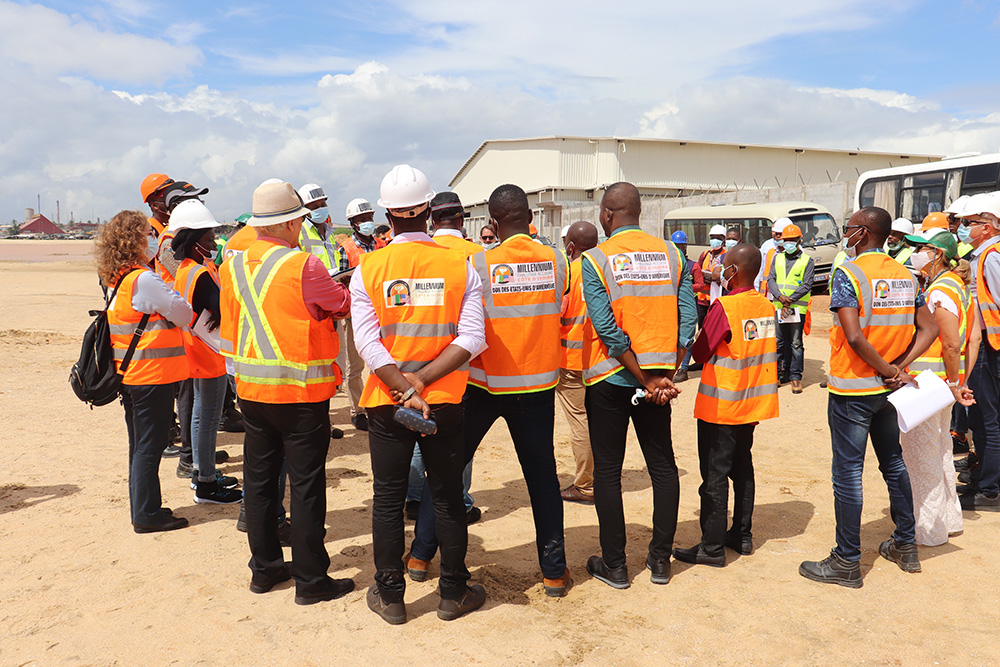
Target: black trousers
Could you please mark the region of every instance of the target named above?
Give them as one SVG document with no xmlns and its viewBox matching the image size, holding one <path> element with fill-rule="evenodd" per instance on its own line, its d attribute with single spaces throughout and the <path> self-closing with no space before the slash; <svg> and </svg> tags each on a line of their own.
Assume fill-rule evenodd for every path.
<svg viewBox="0 0 1000 667">
<path fill-rule="evenodd" d="M 756 424 L 724 425 L 698 420 L 698 448 L 702 483 L 698 490 L 701 500 L 700 519 L 703 549 L 711 556 L 723 555 L 726 535 L 729 481 L 732 480 L 734 493 L 733 522 L 730 534 L 734 541 L 751 538 L 752 518 L 755 491 L 752 455 L 753 434 Z"/>
<path fill-rule="evenodd" d="M 181 438 L 181 444 L 180 461 L 193 466 L 192 421 L 194 394 L 194 384 L 193 379 L 189 378 L 177 383 L 176 404 L 176 409 Z"/>
<path fill-rule="evenodd" d="M 381 406 L 367 409 L 374 493 L 372 513 L 373 547 L 376 571 L 375 579 L 383 600 L 390 603 L 402 600 L 405 590 L 403 555 L 405 547 L 404 522 L 403 513 L 414 446 L 418 439 L 433 503 L 436 533 L 440 543 L 441 559 L 440 593 L 443 599 L 459 599 L 464 593 L 470 576 L 465 563 L 468 540 L 468 533 L 462 474 L 464 467 L 464 425 L 461 404 L 431 405 L 438 430 L 435 434 L 423 437 L 393 420 L 396 406 Z"/>
<path fill-rule="evenodd" d="M 324 588 L 330 561 L 324 542 L 326 507 L 326 461 L 330 440 L 329 400 L 314 403 L 270 404 L 241 399 L 240 407 L 245 419 L 244 458 L 244 503 L 251 558 L 248 565 L 255 576 L 265 578 L 274 576 L 285 567 L 277 530 L 280 503 L 279 486 L 283 458 L 287 459 L 293 521 L 291 533 L 292 557 L 290 572 L 296 583 L 297 594 L 307 594 Z"/>
<path fill-rule="evenodd" d="M 652 483 L 653 495 L 653 532 L 648 554 L 657 559 L 668 559 L 671 554 L 677 521 L 679 500 L 679 480 L 672 447 L 670 428 L 671 409 L 669 404 L 662 406 L 641 401 L 635 407 L 630 403 L 636 388 L 616 385 L 603 381 L 586 388 L 586 405 L 591 443 L 594 457 L 594 484 L 595 504 L 599 522 L 600 541 L 604 562 L 612 569 L 625 563 L 626 533 L 622 497 L 621 478 L 629 419 L 633 424 Z"/>
</svg>

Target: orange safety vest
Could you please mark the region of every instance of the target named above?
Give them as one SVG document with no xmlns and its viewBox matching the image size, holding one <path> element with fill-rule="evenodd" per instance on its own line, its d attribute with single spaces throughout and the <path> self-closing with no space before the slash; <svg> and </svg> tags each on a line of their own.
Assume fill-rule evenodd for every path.
<svg viewBox="0 0 1000 667">
<path fill-rule="evenodd" d="M 341 252 L 347 255 L 349 263 L 349 269 L 358 266 L 362 255 L 366 254 L 366 251 L 358 245 L 353 235 L 341 244 Z M 373 237 L 375 246 L 375 250 L 381 249 L 387 245 L 385 241 L 377 237 Z"/>
<path fill-rule="evenodd" d="M 339 350 L 339 340 L 330 320 L 316 321 L 311 315 L 303 298 L 302 273 L 310 254 L 259 238 L 244 252 L 223 264 L 221 271 L 221 322 L 222 354 L 233 358 L 237 395 L 243 399 L 272 404 L 313 403 L 332 398 L 342 378 L 335 361 Z"/>
<path fill-rule="evenodd" d="M 185 336 L 185 345 L 190 367 L 190 378 L 216 378 L 227 374 L 223 357 L 192 332 Z M 174 284 L 175 288 L 188 303 L 193 306 L 193 302 L 195 287 L 199 277 L 207 273 L 216 284 L 220 284 L 219 275 L 214 263 L 202 264 L 190 258 L 185 258 L 178 269 Z M 197 312 L 191 326 L 197 321 Z"/>
<path fill-rule="evenodd" d="M 883 359 L 892 360 L 903 354 L 911 343 L 915 332 L 915 299 L 918 289 L 915 280 L 907 269 L 883 252 L 875 251 L 865 253 L 841 265 L 838 270 L 845 272 L 858 296 L 860 323 L 864 336 Z M 876 370 L 859 357 L 850 346 L 841 327 L 838 315 L 834 313 L 830 336 L 831 353 L 828 386 L 831 393 L 842 395 L 871 395 L 889 392 Z"/>
<path fill-rule="evenodd" d="M 150 317 L 122 382 L 127 385 L 163 385 L 187 379 L 189 375 L 189 366 L 185 351 L 184 334 L 181 329 L 157 313 L 153 313 Z M 135 330 L 144 315 L 131 307 L 136 279 L 146 268 L 133 267 L 123 279 L 113 302 L 108 310 L 108 320 L 116 367 L 120 368 L 121 363 L 131 342 Z"/>
<path fill-rule="evenodd" d="M 444 247 L 461 250 L 464 254 L 466 258 L 470 257 L 475 254 L 483 251 L 483 247 L 478 244 L 474 243 L 463 238 L 459 238 L 449 234 L 436 234 L 433 238 L 434 242 Z"/>
<path fill-rule="evenodd" d="M 482 279 L 487 349 L 470 362 L 469 383 L 493 394 L 537 392 L 553 388 L 558 382 L 560 362 L 560 316 L 562 297 L 566 290 L 568 281 L 565 258 L 551 247 L 537 243 L 526 234 L 516 234 L 495 248 L 472 256 L 469 260 Z"/>
<path fill-rule="evenodd" d="M 570 289 L 563 297 L 562 302 L 560 323 L 561 327 L 561 368 L 569 370 L 583 371 L 583 336 L 584 324 L 587 319 L 586 306 L 583 295 L 582 268 L 582 260 L 578 258 L 570 264 Z"/>
<path fill-rule="evenodd" d="M 976 299 L 978 303 L 983 325 L 985 329 L 985 338 L 994 350 L 1000 350 L 1000 309 L 984 277 L 984 266 L 986 258 L 992 254 L 998 252 L 998 246 L 995 244 L 988 247 L 979 257 L 977 266 L 976 279 L 977 292 Z"/>
<path fill-rule="evenodd" d="M 150 224 L 153 228 L 158 236 L 163 233 L 163 232 L 167 227 L 156 219 L 155 217 L 148 217 L 147 219 Z"/>
<path fill-rule="evenodd" d="M 711 250 L 708 250 L 703 253 L 698 269 L 711 272 L 716 265 L 722 263 L 726 250 L 722 250 L 717 256 L 712 254 Z M 695 294 L 697 300 L 701 305 L 706 306 L 710 305 L 711 300 L 710 295 L 710 289 L 712 282 L 709 278 L 704 280 L 703 291 L 696 291 Z"/>
<path fill-rule="evenodd" d="M 227 260 L 243 252 L 257 240 L 257 235 L 256 228 L 249 225 L 245 225 L 230 237 L 226 243 L 223 252 L 223 261 Z"/>
<path fill-rule="evenodd" d="M 159 260 L 161 253 L 168 253 L 172 256 L 173 251 L 170 246 L 172 240 L 177 232 L 166 229 L 158 236 L 158 245 L 159 249 L 154 264 L 157 271 L 163 281 L 173 289 L 175 277 L 167 267 Z"/>
<path fill-rule="evenodd" d="M 959 309 L 959 336 L 961 343 L 959 362 L 959 383 L 965 380 L 965 356 L 972 330 L 970 325 L 973 321 L 973 304 L 969 288 L 955 272 L 949 271 L 943 273 L 925 290 L 928 295 L 934 290 L 941 290 Z M 943 344 L 939 335 L 922 355 L 909 365 L 907 371 L 912 375 L 916 375 L 924 370 L 930 370 L 940 377 L 947 378 L 947 373 L 943 358 Z"/>
<path fill-rule="evenodd" d="M 773 260 L 776 253 L 776 248 L 772 248 L 767 251 L 765 258 L 762 278 L 759 287 L 759 292 L 766 297 L 769 297 L 768 280 Z"/>
<path fill-rule="evenodd" d="M 364 286 L 376 313 L 382 342 L 402 372 L 416 372 L 438 357 L 457 337 L 458 321 L 466 288 L 467 264 L 458 251 L 442 247 L 431 241 L 412 241 L 392 244 L 385 253 L 369 253 L 362 256 L 361 263 Z M 421 395 L 430 404 L 461 404 L 468 380 L 468 364 L 425 387 Z M 368 377 L 359 404 L 365 408 L 395 404 L 388 388 L 373 371 Z"/>
<path fill-rule="evenodd" d="M 629 335 L 631 347 L 643 369 L 674 369 L 677 361 L 678 329 L 678 285 L 684 260 L 676 246 L 638 230 L 628 230 L 616 234 L 600 245 L 585 252 L 583 257 L 594 266 L 609 296 L 616 323 Z M 617 359 L 609 357 L 589 318 L 583 331 L 583 364 L 585 385 L 592 385 L 620 371 L 623 367 Z"/>
<path fill-rule="evenodd" d="M 776 338 L 777 326 L 775 312 L 771 303 L 762 295 L 751 289 L 734 295 L 721 296 L 717 301 L 723 308 L 729 323 L 731 335 L 730 340 L 721 342 L 712 356 L 704 365 L 694 407 L 694 417 L 710 423 L 731 425 L 748 424 L 778 417 L 778 392 Z"/>
</svg>

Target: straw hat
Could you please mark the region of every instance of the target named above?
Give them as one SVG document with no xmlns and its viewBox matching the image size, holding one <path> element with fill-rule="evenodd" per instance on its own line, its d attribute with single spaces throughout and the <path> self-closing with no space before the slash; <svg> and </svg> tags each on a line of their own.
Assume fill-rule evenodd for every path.
<svg viewBox="0 0 1000 667">
<path fill-rule="evenodd" d="M 286 182 L 261 184 L 253 193 L 252 215 L 246 223 L 251 226 L 258 227 L 278 224 L 306 216 L 310 213 L 303 205 L 300 197 L 291 184 Z"/>
</svg>

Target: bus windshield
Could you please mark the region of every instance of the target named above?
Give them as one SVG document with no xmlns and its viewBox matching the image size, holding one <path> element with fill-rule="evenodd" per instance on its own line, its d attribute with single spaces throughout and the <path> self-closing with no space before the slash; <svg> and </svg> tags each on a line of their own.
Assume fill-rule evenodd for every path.
<svg viewBox="0 0 1000 667">
<path fill-rule="evenodd" d="M 802 230 L 802 245 L 808 247 L 837 244 L 840 240 L 840 234 L 835 221 L 831 215 L 823 213 L 791 216 L 792 221 Z"/>
</svg>

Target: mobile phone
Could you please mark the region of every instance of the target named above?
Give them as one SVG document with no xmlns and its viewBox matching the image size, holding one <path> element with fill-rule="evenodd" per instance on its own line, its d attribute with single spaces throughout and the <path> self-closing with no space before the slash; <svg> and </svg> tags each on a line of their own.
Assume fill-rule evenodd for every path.
<svg viewBox="0 0 1000 667">
<path fill-rule="evenodd" d="M 426 435 L 436 433 L 437 427 L 435 420 L 424 419 L 422 412 L 411 408 L 402 407 L 398 407 L 394 414 L 394 420 L 406 427 L 410 429 Z"/>
</svg>

